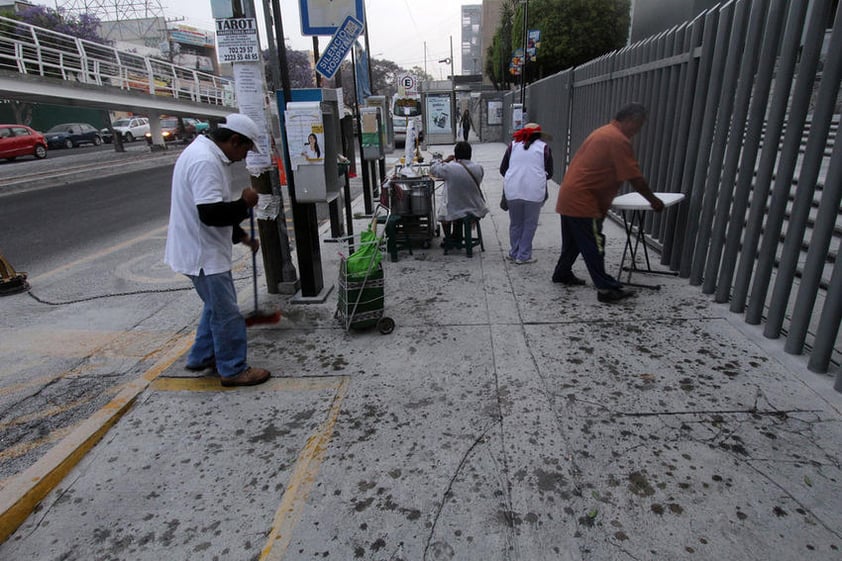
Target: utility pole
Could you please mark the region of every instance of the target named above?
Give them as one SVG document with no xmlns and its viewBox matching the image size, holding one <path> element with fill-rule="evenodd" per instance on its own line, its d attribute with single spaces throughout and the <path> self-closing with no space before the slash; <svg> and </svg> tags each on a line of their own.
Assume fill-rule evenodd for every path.
<svg viewBox="0 0 842 561">
<path fill-rule="evenodd" d="M 324 284 L 318 235 L 318 221 L 315 203 L 298 203 L 296 195 L 295 173 L 287 173 L 287 184 L 291 200 L 299 269 L 301 273 L 301 294 L 303 298 L 317 298 L 321 294 Z M 284 39 L 283 22 L 280 6 L 280 0 L 271 0 L 275 25 L 276 40 L 278 47 L 284 103 L 292 101 L 292 91 Z M 291 160 L 287 141 L 283 143 L 283 157 L 289 171 L 290 165 Z M 285 107 L 279 107 L 279 112 L 283 115 Z M 282 137 L 284 132 L 282 127 Z"/>
<path fill-rule="evenodd" d="M 266 141 L 262 147 L 264 156 L 249 154 L 246 161 L 251 177 L 251 186 L 258 192 L 259 201 L 254 210 L 260 235 L 261 247 L 268 293 L 293 293 L 297 288 L 297 274 L 292 263 L 282 197 L 279 188 L 279 174 L 272 161 L 271 132 L 266 114 L 265 101 L 265 73 L 257 37 L 257 61 L 234 62 L 235 85 L 240 110 L 254 120 L 266 135 Z M 250 18 L 256 23 L 254 0 L 231 0 L 231 12 L 213 13 L 215 19 Z M 237 76 L 248 79 L 236 80 Z"/>
<path fill-rule="evenodd" d="M 523 53 L 521 73 L 521 90 L 520 103 L 523 108 L 525 105 L 526 71 L 527 67 L 527 49 L 528 43 L 527 39 L 528 31 L 528 0 L 524 0 L 523 5 L 524 6 L 523 13 L 522 38 L 522 45 Z"/>
</svg>

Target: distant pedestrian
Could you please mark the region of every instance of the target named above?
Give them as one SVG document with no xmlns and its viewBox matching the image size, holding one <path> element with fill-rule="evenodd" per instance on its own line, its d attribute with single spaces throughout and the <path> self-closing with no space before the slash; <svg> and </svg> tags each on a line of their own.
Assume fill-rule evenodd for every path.
<svg viewBox="0 0 842 561">
<path fill-rule="evenodd" d="M 584 281 L 573 274 L 572 265 L 581 252 L 593 282 L 598 291 L 598 301 L 611 302 L 631 297 L 634 293 L 623 288 L 621 283 L 605 271 L 603 222 L 614 198 L 624 182 L 628 181 L 637 192 L 647 199 L 656 212 L 663 210 L 663 202 L 653 194 L 641 171 L 634 155 L 631 140 L 640 130 L 645 123 L 647 112 L 644 106 L 638 103 L 632 103 L 620 109 L 611 122 L 593 131 L 584 141 L 571 162 L 564 177 L 557 200 L 556 210 L 561 216 L 561 253 L 552 278 L 553 282 L 569 285 L 584 285 Z"/>
<path fill-rule="evenodd" d="M 500 172 L 504 177 L 504 194 L 507 201 L 510 224 L 509 228 L 510 248 L 508 256 L 517 264 L 532 264 L 535 260 L 532 254 L 532 243 L 537 228 L 540 211 L 547 197 L 547 181 L 553 174 L 553 160 L 550 146 L 543 140 L 551 137 L 542 131 L 540 125 L 533 123 L 528 123 L 521 129 L 515 132 L 500 165 Z"/>
<path fill-rule="evenodd" d="M 249 210 L 258 203 L 258 193 L 251 187 L 244 188 L 239 199 L 233 201 L 231 164 L 245 159 L 249 151 L 259 152 L 257 125 L 246 115 L 232 114 L 208 137 L 200 136 L 184 150 L 177 160 L 173 173 L 170 217 L 165 252 L 165 262 L 176 272 L 189 277 L 204 304 L 194 343 L 188 354 L 186 368 L 192 371 L 215 369 L 221 377 L 222 386 L 245 386 L 263 383 L 271 376 L 268 370 L 248 366 L 246 325 L 238 307 L 232 275 L 232 243 L 244 243 L 255 253 L 260 243 L 245 232 L 238 224 L 249 216 Z"/>
<path fill-rule="evenodd" d="M 466 108 L 462 114 L 461 120 L 461 124 L 463 140 L 467 142 L 469 137 L 470 131 L 473 127 L 471 116 L 469 110 Z"/>
</svg>

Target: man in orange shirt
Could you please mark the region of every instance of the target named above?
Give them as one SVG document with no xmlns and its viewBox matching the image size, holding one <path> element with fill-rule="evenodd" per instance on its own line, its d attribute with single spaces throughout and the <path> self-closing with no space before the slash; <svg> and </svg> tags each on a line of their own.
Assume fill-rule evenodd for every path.
<svg viewBox="0 0 842 561">
<path fill-rule="evenodd" d="M 631 140 L 640 130 L 645 122 L 647 111 L 640 103 L 631 103 L 621 109 L 610 123 L 595 130 L 586 139 L 576 153 L 563 179 L 556 205 L 556 212 L 561 215 L 562 249 L 552 279 L 555 282 L 567 285 L 584 285 L 585 281 L 575 276 L 572 271 L 572 265 L 581 253 L 596 288 L 599 302 L 614 302 L 634 295 L 632 291 L 625 290 L 620 282 L 605 271 L 604 260 L 604 247 L 605 237 L 602 233 L 603 222 L 614 198 L 625 180 L 649 202 L 656 212 L 663 210 L 663 202 L 654 195 L 643 175 L 633 152 Z"/>
</svg>

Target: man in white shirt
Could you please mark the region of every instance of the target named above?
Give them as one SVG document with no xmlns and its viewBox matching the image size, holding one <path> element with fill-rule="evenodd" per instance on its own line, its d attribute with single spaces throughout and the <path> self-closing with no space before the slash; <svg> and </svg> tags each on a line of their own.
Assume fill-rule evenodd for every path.
<svg viewBox="0 0 842 561">
<path fill-rule="evenodd" d="M 173 172 L 170 218 L 164 260 L 174 271 L 189 276 L 204 305 L 194 343 L 188 355 L 186 369 L 194 371 L 216 368 L 223 386 L 244 386 L 260 384 L 271 376 L 268 370 L 248 366 L 246 324 L 238 306 L 232 275 L 232 244 L 245 243 L 256 253 L 260 242 L 251 238 L 238 224 L 249 216 L 249 210 L 257 204 L 259 194 L 250 187 L 243 189 L 240 199 L 233 200 L 231 166 L 235 162 L 244 160 L 249 150 L 259 151 L 257 126 L 247 115 L 231 114 L 209 137 L 199 136 L 179 156 Z"/>
</svg>

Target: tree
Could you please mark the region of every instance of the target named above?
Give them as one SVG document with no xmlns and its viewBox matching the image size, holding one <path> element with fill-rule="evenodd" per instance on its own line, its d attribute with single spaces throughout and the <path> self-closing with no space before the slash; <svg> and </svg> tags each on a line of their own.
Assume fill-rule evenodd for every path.
<svg viewBox="0 0 842 561">
<path fill-rule="evenodd" d="M 425 72 L 424 69 L 416 65 L 411 69 L 410 69 L 409 73 L 415 76 L 418 82 L 431 81 L 435 79 L 430 75 Z"/>
<path fill-rule="evenodd" d="M 624 46 L 627 40 L 630 18 L 630 0 L 529 0 L 528 11 L 528 29 L 541 30 L 541 41 L 536 60 L 527 63 L 525 69 L 528 82 L 583 63 Z M 505 87 L 511 80 L 501 74 L 501 69 L 504 65 L 508 70 L 508 63 L 514 50 L 523 46 L 523 4 L 515 0 L 506 0 L 503 5 L 501 24 L 494 37 L 494 41 L 488 52 L 486 71 L 498 87 Z"/>
<path fill-rule="evenodd" d="M 307 51 L 299 51 L 287 49 L 287 57 L 291 87 L 294 88 L 311 88 L 315 87 L 315 71 L 311 62 L 311 54 Z"/>
<path fill-rule="evenodd" d="M 509 71 L 513 50 L 512 36 L 514 15 L 516 6 L 516 0 L 505 0 L 501 6 L 501 25 L 497 30 L 487 51 L 485 72 L 498 90 L 507 89 L 514 77 Z"/>
<path fill-rule="evenodd" d="M 100 19 L 87 13 L 76 16 L 67 14 L 65 10 L 61 8 L 55 9 L 39 5 L 35 5 L 26 8 L 15 14 L 8 16 L 19 21 L 67 35 L 103 44 L 108 43 L 99 34 Z"/>
</svg>

